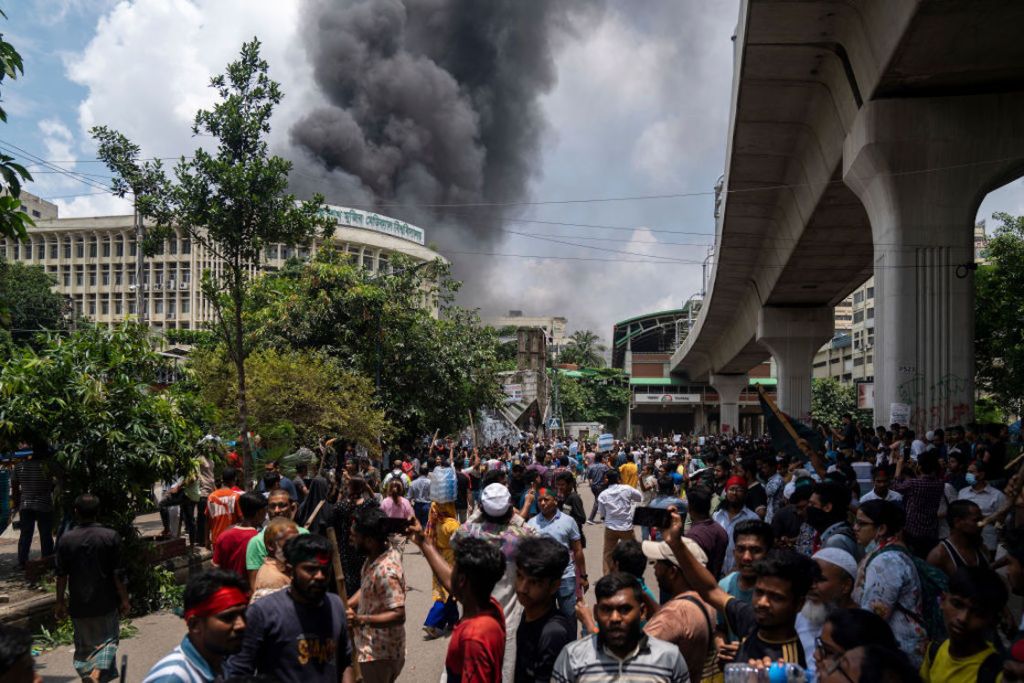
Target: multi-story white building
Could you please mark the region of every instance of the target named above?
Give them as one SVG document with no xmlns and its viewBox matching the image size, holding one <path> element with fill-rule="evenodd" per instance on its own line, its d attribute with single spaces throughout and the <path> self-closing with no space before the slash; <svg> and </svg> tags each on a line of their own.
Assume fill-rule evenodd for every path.
<svg viewBox="0 0 1024 683">
<path fill-rule="evenodd" d="M 566 333 L 567 329 L 567 318 L 559 316 L 525 316 L 521 310 L 510 310 L 506 316 L 498 316 L 485 319 L 484 323 L 498 330 L 508 327 L 535 327 L 543 329 L 546 335 L 546 341 L 549 351 L 559 352 L 564 347 L 568 340 Z"/>
<path fill-rule="evenodd" d="M 28 230 L 28 242 L 0 241 L 0 257 L 42 267 L 56 279 L 55 290 L 69 298 L 77 314 L 99 323 L 113 324 L 137 313 L 136 246 L 132 215 L 59 219 L 56 205 L 22 192 L 23 210 L 33 216 L 36 225 Z M 175 235 L 158 246 L 156 255 L 146 258 L 143 282 L 149 293 L 149 320 L 152 327 L 170 329 L 197 329 L 212 318 L 212 313 L 199 288 L 202 272 L 219 270 L 219 261 L 182 231 L 175 231 Z M 327 209 L 337 222 L 333 240 L 336 246 L 352 256 L 355 263 L 372 272 L 386 271 L 395 254 L 400 254 L 419 262 L 445 258 L 425 245 L 425 234 L 422 229 L 399 220 L 366 211 L 332 206 Z M 270 269 L 281 267 L 290 257 L 307 258 L 319 247 L 319 241 L 306 248 L 276 244 L 266 247 L 264 267 Z"/>
</svg>

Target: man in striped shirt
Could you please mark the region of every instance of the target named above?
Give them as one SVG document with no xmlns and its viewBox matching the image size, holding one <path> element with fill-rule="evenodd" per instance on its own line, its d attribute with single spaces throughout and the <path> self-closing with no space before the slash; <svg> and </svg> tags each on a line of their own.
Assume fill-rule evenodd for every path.
<svg viewBox="0 0 1024 683">
<path fill-rule="evenodd" d="M 643 599 L 639 583 L 632 575 L 620 572 L 613 572 L 599 580 L 595 587 L 596 599 L 595 616 L 600 628 L 598 633 L 565 645 L 554 666 L 551 678 L 554 683 L 610 683 L 614 681 L 646 681 L 652 683 L 687 683 L 690 679 L 686 662 L 675 645 L 644 634 L 641 625 L 643 618 Z"/>
<path fill-rule="evenodd" d="M 209 683 L 221 676 L 223 659 L 241 649 L 246 626 L 245 617 L 247 599 L 245 582 L 233 573 L 215 569 L 194 576 L 189 580 L 184 593 L 184 617 L 188 631 L 182 642 L 150 670 L 143 683 Z"/>
</svg>

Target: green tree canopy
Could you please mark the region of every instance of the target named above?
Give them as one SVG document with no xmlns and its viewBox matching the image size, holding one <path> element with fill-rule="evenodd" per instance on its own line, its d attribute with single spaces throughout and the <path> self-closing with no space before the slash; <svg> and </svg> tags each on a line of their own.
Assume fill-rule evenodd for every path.
<svg viewBox="0 0 1024 683">
<path fill-rule="evenodd" d="M 0 221 L 0 238 L 24 239 L 27 233 L 27 227 L 34 224 L 26 212 L 21 211 L 20 195 L 22 182 L 32 180 L 31 176 L 24 166 L 16 162 L 13 156 L 0 152 Z M 0 34 L 0 85 L 8 78 L 13 80 L 24 73 L 24 67 L 22 57 L 13 45 L 3 39 L 3 34 Z M 7 114 L 0 106 L 0 121 L 7 122 Z M 6 15 L 0 10 L 0 17 L 6 19 Z"/>
<path fill-rule="evenodd" d="M 559 399 L 564 421 L 601 422 L 610 430 L 614 430 L 625 417 L 629 407 L 630 395 L 628 379 L 622 371 L 614 368 L 603 368 L 588 375 L 578 378 L 560 375 L 554 381 L 558 381 Z"/>
<path fill-rule="evenodd" d="M 77 495 L 87 491 L 97 494 L 103 503 L 105 516 L 121 530 L 129 530 L 136 514 L 151 503 L 152 484 L 193 470 L 192 449 L 203 432 L 189 417 L 191 408 L 171 393 L 151 390 L 166 366 L 164 359 L 153 351 L 147 329 L 136 323 L 126 323 L 112 330 L 87 326 L 67 336 L 52 336 L 40 351 L 20 349 L 0 369 L 0 448 L 15 448 L 21 443 L 48 444 L 55 452 L 53 460 L 62 484 L 59 495 L 66 510 Z"/>
<path fill-rule="evenodd" d="M 408 439 L 439 429 L 444 433 L 454 432 L 467 424 L 470 411 L 499 402 L 497 338 L 492 329 L 480 327 L 478 314 L 452 305 L 458 283 L 450 279 L 448 267 L 441 262 L 414 265 L 401 257 L 393 259 L 394 272 L 373 275 L 351 263 L 349 257 L 331 248 L 322 248 L 309 263 L 296 263 L 278 272 L 264 275 L 254 288 L 248 321 L 255 344 L 278 349 L 321 350 L 351 369 L 380 384 L 375 396 L 400 437 Z"/>
<path fill-rule="evenodd" d="M 600 341 L 599 336 L 589 330 L 579 330 L 572 333 L 565 347 L 561 352 L 558 358 L 558 363 L 575 364 L 580 366 L 597 368 L 604 366 L 604 359 L 602 354 L 607 348 Z"/>
<path fill-rule="evenodd" d="M 991 394 L 1005 411 L 1020 414 L 1024 409 L 1024 217 L 1016 217 L 1006 213 L 996 213 L 993 217 L 1001 222 L 987 246 L 987 263 L 980 265 L 976 275 L 975 351 L 976 363 L 976 381 L 978 388 Z"/>
<path fill-rule="evenodd" d="M 0 329 L 0 348 L 13 344 L 40 346 L 35 337 L 41 332 L 63 330 L 65 306 L 63 297 L 51 290 L 56 281 L 39 266 L 28 266 L 22 263 L 0 260 L 0 310 L 7 311 L 3 319 L 7 329 Z"/>
<path fill-rule="evenodd" d="M 292 437 L 287 449 L 315 444 L 321 435 L 329 435 L 360 443 L 372 452 L 378 451 L 380 437 L 387 437 L 391 430 L 385 419 L 383 411 L 373 404 L 373 386 L 369 379 L 346 368 L 336 359 L 314 351 L 282 351 L 269 348 L 255 351 L 246 359 L 251 427 L 265 437 L 269 434 L 286 434 Z M 237 387 L 234 369 L 217 350 L 198 350 L 190 358 L 191 370 L 203 380 L 199 385 L 202 398 L 214 406 L 219 414 L 218 422 L 228 430 L 233 429 Z"/>
<path fill-rule="evenodd" d="M 844 384 L 833 378 L 814 378 L 812 382 L 811 411 L 812 418 L 825 425 L 835 428 L 840 427 L 842 415 L 849 413 L 859 422 L 871 424 L 871 411 L 857 410 L 857 387 L 853 384 Z"/>
</svg>

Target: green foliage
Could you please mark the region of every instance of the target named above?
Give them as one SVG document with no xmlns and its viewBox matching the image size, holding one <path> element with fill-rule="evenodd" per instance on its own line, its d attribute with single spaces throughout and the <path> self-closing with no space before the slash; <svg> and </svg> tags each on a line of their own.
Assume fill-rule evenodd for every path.
<svg viewBox="0 0 1024 683">
<path fill-rule="evenodd" d="M 450 279 L 448 267 L 441 262 L 413 265 L 405 259 L 394 258 L 394 272 L 373 275 L 353 265 L 344 254 L 325 247 L 307 264 L 298 264 L 261 278 L 254 289 L 248 321 L 256 344 L 277 349 L 322 350 L 348 369 L 381 382 L 375 395 L 389 422 L 397 428 L 399 437 L 410 438 L 439 429 L 444 433 L 454 432 L 467 424 L 469 411 L 499 403 L 497 336 L 490 328 L 481 328 L 477 314 L 452 305 L 458 284 Z M 431 302 L 437 305 L 437 315 L 432 315 Z"/>
<path fill-rule="evenodd" d="M 215 319 L 213 327 L 235 367 L 238 388 L 237 415 L 240 434 L 249 432 L 244 362 L 251 349 L 244 332 L 243 313 L 250 290 L 250 274 L 258 270 L 267 243 L 307 244 L 319 230 L 326 237 L 333 234 L 333 221 L 323 213 L 322 196 L 300 203 L 287 190 L 291 162 L 270 154 L 267 140 L 273 111 L 283 96 L 278 84 L 268 77 L 268 63 L 260 57 L 260 43 L 256 39 L 243 45 L 239 59 L 229 64 L 225 73 L 210 80 L 219 97 L 211 110 L 200 110 L 194 119 L 193 134 L 214 138 L 217 146 L 214 154 L 198 147 L 190 159 L 182 158 L 175 170 L 177 182 L 170 194 L 170 218 L 224 265 L 217 274 L 206 271 L 202 278 L 202 293 L 213 305 Z M 243 445 L 247 477 L 251 470 L 247 443 Z"/>
<path fill-rule="evenodd" d="M 814 378 L 812 382 L 811 411 L 812 418 L 825 425 L 839 429 L 842 415 L 848 413 L 858 422 L 871 424 L 872 418 L 871 411 L 857 410 L 857 387 L 852 384 L 844 384 L 833 378 Z"/>
<path fill-rule="evenodd" d="M 378 449 L 378 438 L 387 434 L 390 429 L 381 410 L 373 405 L 373 387 L 368 379 L 346 368 L 336 359 L 321 353 L 309 351 L 279 351 L 271 348 L 254 351 L 246 361 L 249 412 L 252 428 L 260 434 L 268 448 L 282 441 L 288 450 L 315 443 L 321 435 L 329 434 L 360 443 L 372 451 Z M 194 372 L 203 378 L 201 389 L 203 398 L 216 407 L 221 415 L 233 418 L 237 397 L 237 386 L 233 369 L 217 351 L 200 351 L 193 354 L 191 362 Z"/>
<path fill-rule="evenodd" d="M 205 348 L 212 348 L 216 346 L 218 341 L 213 332 L 205 329 L 166 329 L 164 335 L 165 339 L 168 344 L 174 345 L 178 344 L 187 345 Z"/>
<path fill-rule="evenodd" d="M 574 364 L 584 367 L 598 368 L 604 366 L 604 359 L 601 354 L 606 350 L 605 346 L 599 343 L 601 338 L 590 330 L 580 330 L 573 333 L 558 358 L 558 363 L 569 364 Z"/>
<path fill-rule="evenodd" d="M 563 374 L 558 375 L 552 380 L 557 382 L 563 421 L 602 422 L 608 430 L 614 431 L 625 416 L 629 406 L 630 394 L 627 376 L 620 370 L 612 368 L 603 368 L 588 373 L 580 378 L 569 377 Z"/>
<path fill-rule="evenodd" d="M 40 351 L 21 349 L 0 370 L 0 448 L 11 448 L 22 442 L 49 444 L 55 451 L 52 463 L 61 485 L 59 491 L 63 509 L 68 509 L 75 496 L 88 490 L 101 497 L 104 517 L 123 534 L 131 534 L 133 517 L 150 502 L 152 483 L 192 469 L 191 447 L 202 434 L 195 424 L 186 419 L 179 402 L 170 394 L 150 391 L 163 365 L 163 359 L 153 352 L 148 332 L 139 324 L 127 323 L 112 330 L 87 327 L 65 337 L 51 337 Z"/>
<path fill-rule="evenodd" d="M 1006 424 L 1008 416 L 1006 412 L 994 398 L 990 397 L 979 397 L 975 403 L 974 412 L 975 422 L 982 424 Z"/>
<path fill-rule="evenodd" d="M 119 197 L 131 196 L 134 208 L 140 218 L 154 218 L 158 226 L 165 226 L 170 219 L 167 202 L 168 181 L 160 159 L 140 161 L 141 148 L 121 133 L 105 126 L 96 126 L 89 131 L 98 145 L 97 156 L 104 161 L 113 174 L 111 181 L 112 192 Z M 143 254 L 154 255 L 158 241 L 167 235 L 158 230 L 143 242 Z"/>
<path fill-rule="evenodd" d="M 74 644 L 74 627 L 71 618 L 66 618 L 50 629 L 45 626 L 40 626 L 39 631 L 33 636 L 33 649 L 35 655 L 62 647 Z M 123 640 L 136 636 L 139 629 L 127 618 L 120 621 L 119 639 Z"/>
<path fill-rule="evenodd" d="M 64 298 L 50 289 L 56 281 L 39 266 L 29 266 L 16 262 L 0 261 L 0 309 L 7 311 L 3 321 L 9 331 L 8 343 L 38 347 L 41 342 L 35 338 L 40 331 L 61 331 L 64 327 Z M 5 347 L 4 343 L 0 340 L 0 348 Z"/>
<path fill-rule="evenodd" d="M 0 238 L 24 239 L 27 234 L 27 227 L 34 225 L 30 217 L 20 209 L 21 203 L 19 199 L 22 182 L 33 180 L 28 171 L 11 156 L 5 153 L 0 153 L 0 189 L 7 194 L 0 196 Z M 6 78 L 14 80 L 25 72 L 22 58 L 18 51 L 0 35 L 0 86 Z M 0 121 L 7 122 L 7 113 L 0 107 Z M 6 14 L 0 11 L 0 17 L 6 18 Z"/>
<path fill-rule="evenodd" d="M 978 388 L 991 394 L 1003 412 L 1021 413 L 1024 409 L 1024 265 L 1024 217 L 1017 217 L 1004 213 L 997 213 L 992 216 L 1002 223 L 988 244 L 987 256 L 989 262 L 980 266 L 976 274 L 975 337 L 976 381 Z"/>
</svg>

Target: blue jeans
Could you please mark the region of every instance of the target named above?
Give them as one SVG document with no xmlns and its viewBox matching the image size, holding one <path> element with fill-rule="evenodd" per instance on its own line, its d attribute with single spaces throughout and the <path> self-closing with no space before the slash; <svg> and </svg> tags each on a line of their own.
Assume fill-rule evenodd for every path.
<svg viewBox="0 0 1024 683">
<path fill-rule="evenodd" d="M 428 521 L 431 502 L 414 502 L 414 513 L 416 518 L 424 529 L 426 528 Z"/>
<path fill-rule="evenodd" d="M 571 620 L 576 620 L 575 607 L 577 602 L 576 589 L 576 580 L 575 576 L 563 578 L 556 599 L 556 603 L 559 611 Z"/>
</svg>

